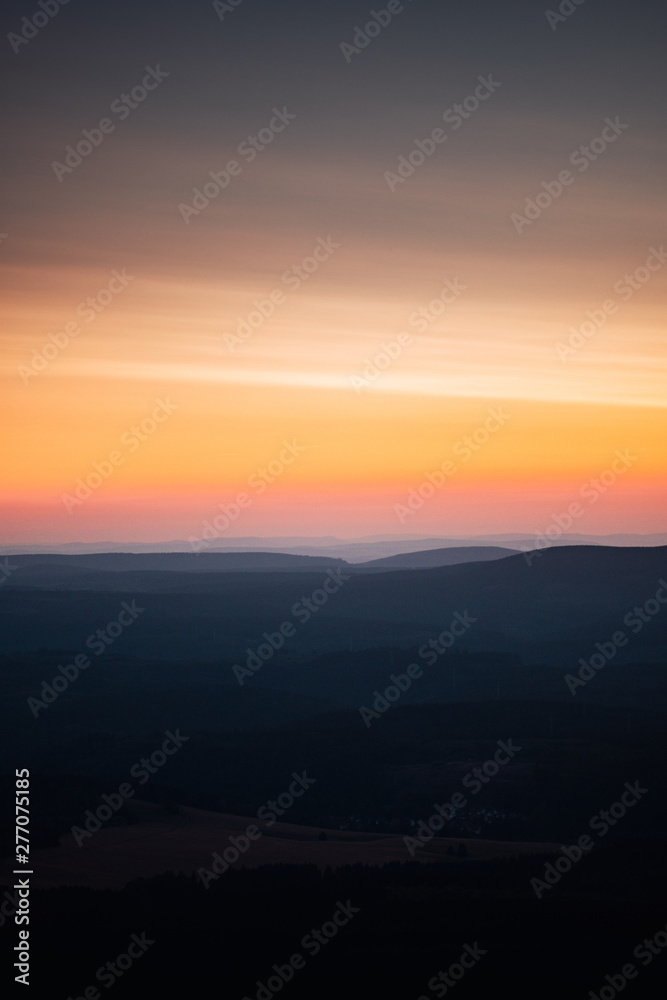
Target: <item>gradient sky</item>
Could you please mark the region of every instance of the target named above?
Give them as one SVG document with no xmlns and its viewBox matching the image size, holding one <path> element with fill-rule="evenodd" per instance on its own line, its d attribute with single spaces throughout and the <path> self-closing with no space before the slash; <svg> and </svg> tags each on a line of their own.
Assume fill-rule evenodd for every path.
<svg viewBox="0 0 667 1000">
<path fill-rule="evenodd" d="M 190 538 L 242 491 L 252 499 L 223 535 L 414 533 L 456 535 L 542 530 L 623 452 L 636 457 L 578 518 L 573 529 L 590 534 L 664 530 L 666 410 L 664 310 L 667 264 L 651 254 L 665 239 L 664 43 L 667 14 L 662 4 L 586 0 L 552 30 L 543 3 L 412 0 L 349 63 L 340 49 L 382 4 L 244 0 L 221 20 L 212 3 L 72 1 L 15 52 L 9 38 L 39 7 L 23 2 L 4 12 L 5 148 L 0 257 L 4 303 L 0 406 L 6 433 L 2 464 L 4 543 Z M 87 298 L 107 287 L 114 270 L 133 277 L 63 348 L 52 347 Z M 243 169 L 186 224 L 180 207 L 233 158 Z M 396 509 L 441 463 L 454 459 L 456 471 L 419 509 L 400 519 Z M 403 183 L 390 185 L 385 175 L 438 127 L 447 138 Z M 115 127 L 79 165 L 58 179 L 53 165 L 106 117 Z M 568 168 L 573 181 L 519 233 L 511 217 Z M 169 75 L 123 120 L 110 106 L 156 66 Z M 276 107 L 297 116 L 249 163 L 238 145 L 270 123 Z M 490 75 L 499 85 L 458 128 L 442 117 Z M 228 350 L 239 323 L 279 288 L 284 297 L 250 337 Z M 247 484 L 252 474 L 278 460 L 286 440 L 304 449 L 262 492 Z M 625 126 L 584 171 L 569 157 L 601 134 L 608 118 Z M 413 338 L 375 379 L 359 385 L 369 360 L 406 330 Z M 312 253 L 319 240 L 339 244 L 297 288 L 282 279 Z M 114 452 L 122 459 L 81 504 L 62 501 Z M 421 330 L 413 315 L 439 296 L 447 280 L 464 290 Z M 466 460 L 464 444 L 500 405 L 508 418 Z M 150 417 L 158 400 L 168 400 L 175 410 L 139 443 L 130 429 Z M 604 322 L 574 350 L 558 352 L 591 311 Z M 44 370 L 29 368 L 49 344 Z"/>
</svg>

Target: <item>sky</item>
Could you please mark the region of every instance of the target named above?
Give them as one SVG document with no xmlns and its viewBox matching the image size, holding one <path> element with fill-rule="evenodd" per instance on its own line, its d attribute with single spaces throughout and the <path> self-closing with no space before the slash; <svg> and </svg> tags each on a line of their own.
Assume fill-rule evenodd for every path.
<svg viewBox="0 0 667 1000">
<path fill-rule="evenodd" d="M 4 434 L 1 507 L 4 545 L 86 541 L 145 541 L 257 535 L 472 534 L 543 531 L 559 517 L 586 534 L 663 531 L 667 416 L 664 309 L 667 274 L 665 246 L 664 5 L 590 0 L 546 8 L 544 3 L 420 0 L 375 7 L 357 1 L 104 2 L 45 3 L 51 15 L 29 1 L 3 11 L 2 65 L 6 128 L 0 244 L 3 307 L 0 408 Z"/>
</svg>

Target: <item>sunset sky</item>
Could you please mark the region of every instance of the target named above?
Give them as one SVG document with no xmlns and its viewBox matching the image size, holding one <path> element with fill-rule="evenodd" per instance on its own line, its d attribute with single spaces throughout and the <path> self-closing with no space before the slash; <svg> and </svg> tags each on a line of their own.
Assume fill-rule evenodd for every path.
<svg viewBox="0 0 667 1000">
<path fill-rule="evenodd" d="M 660 5 L 588 0 L 551 26 L 542 2 L 408 0 L 358 53 L 345 47 L 381 4 L 246 0 L 236 5 L 74 1 L 20 45 L 8 39 L 39 7 L 25 2 L 4 13 L 4 70 L 7 111 L 0 249 L 4 309 L 0 404 L 6 433 L 2 465 L 3 544 L 188 539 L 242 492 L 251 498 L 225 535 L 477 534 L 540 531 L 623 453 L 633 456 L 571 529 L 591 534 L 661 531 L 664 525 L 667 412 L 664 312 L 667 272 L 665 209 L 664 46 L 667 13 Z M 456 469 L 422 506 L 401 519 L 396 508 L 448 459 Z M 110 123 L 81 163 L 66 154 L 105 118 Z M 107 465 L 79 504 L 67 503 L 79 483 Z M 210 179 L 235 161 L 222 191 Z M 262 489 L 248 482 L 273 462 Z M 480 429 L 498 411 L 504 415 L 491 432 Z M 287 464 L 285 441 L 299 451 Z"/>
</svg>

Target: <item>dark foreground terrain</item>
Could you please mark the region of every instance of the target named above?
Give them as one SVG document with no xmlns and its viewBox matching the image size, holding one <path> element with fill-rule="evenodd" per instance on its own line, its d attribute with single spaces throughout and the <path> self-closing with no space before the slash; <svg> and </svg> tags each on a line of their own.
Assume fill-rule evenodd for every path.
<svg viewBox="0 0 667 1000">
<path fill-rule="evenodd" d="M 667 640 L 667 549 L 562 547 L 529 559 L 522 555 L 406 569 L 404 559 L 354 567 L 339 560 L 235 555 L 233 564 L 188 568 L 188 557 L 21 557 L 0 590 L 1 773 L 4 872 L 14 867 L 13 818 L 15 768 L 30 769 L 30 940 L 34 997 L 147 996 L 312 997 L 482 997 L 500 990 L 519 998 L 659 997 L 667 977 Z M 0 889 L 0 943 L 8 962 L 17 938 L 13 876 Z"/>
</svg>

